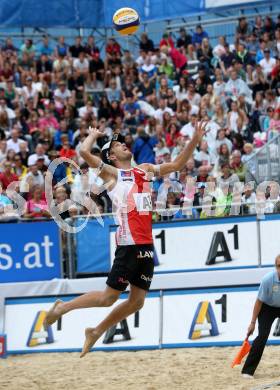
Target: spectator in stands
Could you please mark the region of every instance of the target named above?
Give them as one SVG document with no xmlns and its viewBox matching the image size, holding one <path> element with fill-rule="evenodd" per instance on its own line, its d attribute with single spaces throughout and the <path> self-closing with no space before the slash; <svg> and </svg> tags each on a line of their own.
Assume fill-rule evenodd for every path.
<svg viewBox="0 0 280 390">
<path fill-rule="evenodd" d="M 50 217 L 50 213 L 48 211 L 48 205 L 46 200 L 43 196 L 42 186 L 38 185 L 34 185 L 34 186 L 31 191 L 32 195 L 31 199 L 28 200 L 26 206 L 26 212 L 24 215 L 25 218 L 33 219 L 40 218 L 48 218 Z"/>
<path fill-rule="evenodd" d="M 208 34 L 207 32 L 203 30 L 202 26 L 200 24 L 196 26 L 196 28 L 195 32 L 192 37 L 192 43 L 197 47 L 199 45 L 201 45 L 203 38 L 208 38 Z"/>
<path fill-rule="evenodd" d="M 259 61 L 259 63 L 266 77 L 270 76 L 274 67 L 275 67 L 276 63 L 276 59 L 272 57 L 271 58 L 270 49 L 266 48 L 264 50 L 264 58 Z"/>
<path fill-rule="evenodd" d="M 241 182 L 245 182 L 246 176 L 246 167 L 242 162 L 241 158 L 241 154 L 239 150 L 235 150 L 232 154 L 230 160 L 230 165 L 232 172 L 236 174 Z"/>
<path fill-rule="evenodd" d="M 0 172 L 0 183 L 3 189 L 6 190 L 7 188 L 12 182 L 17 181 L 18 181 L 18 177 L 17 175 L 13 173 L 12 164 L 10 161 L 5 161 L 4 166 L 4 170 L 1 174 Z"/>
<path fill-rule="evenodd" d="M 154 148 L 156 144 L 154 139 L 149 136 L 142 127 L 138 127 L 137 130 L 137 138 L 133 145 L 133 149 L 132 149 L 135 161 L 138 165 L 144 162 L 155 163 L 155 161 Z"/>
<path fill-rule="evenodd" d="M 187 49 L 188 45 L 192 43 L 192 36 L 186 32 L 186 29 L 182 27 L 179 32 L 180 34 L 179 39 L 178 37 L 177 42 L 176 44 L 177 48 L 182 48 Z"/>
<path fill-rule="evenodd" d="M 149 52 L 153 52 L 154 50 L 154 44 L 152 40 L 148 38 L 148 37 L 147 33 L 142 33 L 141 35 L 139 47 L 141 51 L 142 50 L 147 53 Z"/>
</svg>

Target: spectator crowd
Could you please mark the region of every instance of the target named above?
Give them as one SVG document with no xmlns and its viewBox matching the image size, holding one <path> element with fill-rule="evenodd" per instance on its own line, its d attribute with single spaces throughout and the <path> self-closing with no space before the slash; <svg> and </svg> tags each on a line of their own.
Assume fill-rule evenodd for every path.
<svg viewBox="0 0 280 390">
<path fill-rule="evenodd" d="M 66 160 L 53 171 L 54 200 L 63 218 L 89 212 L 81 203 L 81 196 L 89 190 L 99 212 L 111 212 L 111 206 L 107 194 L 93 190 L 103 183 L 79 156 L 80 145 L 87 135 L 89 125 L 104 130 L 105 137 L 100 139 L 91 152 L 99 156 L 103 144 L 116 132 L 124 134 L 126 144 L 132 151 L 134 165 L 146 162 L 159 164 L 173 160 L 192 137 L 197 121 L 208 121 L 206 135 L 182 171 L 165 178 L 153 180 L 154 206 L 159 190 L 166 195 L 160 205 L 177 211 L 161 216 L 166 219 L 184 217 L 182 211 L 177 208 L 182 205 L 189 210 L 187 215 L 198 218 L 229 215 L 237 199 L 242 205 L 238 213 L 251 214 L 256 212 L 255 199 L 264 201 L 265 212 L 280 212 L 279 187 L 272 183 L 266 186 L 263 197 L 256 190 L 254 173 L 256 169 L 252 157 L 257 150 L 280 133 L 280 15 L 276 18 L 258 16 L 252 24 L 244 16 L 238 20 L 234 41 L 230 42 L 222 35 L 215 46 L 201 25 L 197 25 L 193 34 L 181 27 L 179 35 L 164 33 L 160 42 L 153 42 L 146 33 L 142 33 L 137 55 L 122 49 L 115 39 L 108 39 L 104 56 L 92 35 L 84 39 L 78 36 L 70 46 L 61 35 L 54 45 L 46 35 L 38 46 L 29 38 L 18 49 L 9 37 L 2 46 L 0 54 L 0 214 L 4 215 L 6 211 L 13 208 L 13 201 L 7 191 L 9 184 L 15 183 L 15 191 L 26 199 L 24 218 L 50 218 L 45 195 L 44 180 L 49 164 L 58 157 Z M 240 181 L 246 185 L 239 192 L 239 199 L 235 195 L 235 189 Z M 58 184 L 64 179 L 68 182 L 63 185 Z M 69 163 L 70 158 L 76 165 Z"/>
</svg>

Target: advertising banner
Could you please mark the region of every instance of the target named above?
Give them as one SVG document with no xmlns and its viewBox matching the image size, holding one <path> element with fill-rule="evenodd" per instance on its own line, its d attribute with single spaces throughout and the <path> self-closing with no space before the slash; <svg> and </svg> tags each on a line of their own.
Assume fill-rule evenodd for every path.
<svg viewBox="0 0 280 390">
<path fill-rule="evenodd" d="M 37 222 L 35 223 L 22 223 L 0 224 L 0 283 L 48 280 L 61 277 L 60 250 L 59 228 L 54 222 Z"/>
<path fill-rule="evenodd" d="M 258 266 L 257 227 L 255 217 L 245 217 L 241 218 L 228 218 L 207 220 L 189 221 L 183 221 L 153 224 L 153 234 L 156 257 L 156 265 L 155 272 L 200 270 L 221 269 L 236 267 Z M 114 259 L 115 248 L 116 248 L 114 231 L 111 231 L 111 265 Z"/>
<path fill-rule="evenodd" d="M 217 289 L 164 292 L 163 299 L 163 347 L 219 346 L 224 345 L 228 346 L 240 344 L 245 338 L 247 329 L 251 320 L 253 308 L 257 295 L 258 287 L 242 287 L 238 288 L 233 288 Z M 277 319 L 272 327 L 269 339 L 270 343 L 280 344 L 280 333 L 276 325 Z"/>
<path fill-rule="evenodd" d="M 54 298 L 49 298 L 18 299 L 7 299 L 5 309 L 5 333 L 7 333 L 7 347 L 8 353 L 51 351 L 80 351 L 84 342 L 84 331 L 86 327 L 95 327 L 112 309 L 112 307 L 102 308 L 91 308 L 73 311 L 64 316 L 61 321 L 45 329 L 43 324 L 46 313 L 54 302 Z M 140 312 L 129 317 L 101 337 L 96 344 L 96 349 L 134 349 L 157 348 L 159 343 L 159 293 L 149 293 L 145 305 Z M 113 307 L 122 302 L 123 298 L 127 298 L 127 294 L 125 294 Z M 74 297 L 61 298 L 65 300 Z M 20 323 L 20 326 L 15 325 Z"/>
<path fill-rule="evenodd" d="M 280 254 L 280 222 L 279 215 L 267 215 L 264 219 L 260 221 L 260 236 L 261 240 L 260 244 L 261 254 L 261 261 L 262 265 L 274 265 L 275 260 L 276 256 Z"/>
</svg>

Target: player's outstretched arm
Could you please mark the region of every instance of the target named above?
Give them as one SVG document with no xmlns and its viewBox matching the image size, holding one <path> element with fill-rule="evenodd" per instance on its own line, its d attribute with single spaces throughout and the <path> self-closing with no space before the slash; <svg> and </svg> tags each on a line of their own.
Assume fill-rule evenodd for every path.
<svg viewBox="0 0 280 390">
<path fill-rule="evenodd" d="M 115 167 L 109 165 L 104 163 L 100 158 L 91 154 L 91 150 L 93 145 L 98 138 L 104 137 L 104 133 L 103 133 L 96 128 L 91 128 L 90 126 L 88 135 L 81 145 L 80 153 L 81 157 L 86 161 L 89 166 L 98 170 L 98 175 L 106 182 L 113 180 L 114 182 L 117 177 L 117 171 Z"/>
<path fill-rule="evenodd" d="M 184 148 L 174 161 L 168 163 L 164 163 L 159 165 L 146 164 L 142 164 L 142 168 L 147 171 L 151 171 L 155 174 L 159 176 L 163 176 L 169 174 L 173 172 L 180 171 L 184 168 L 186 163 L 191 157 L 195 148 L 200 142 L 202 138 L 206 132 L 205 129 L 208 122 L 204 121 L 199 123 L 197 122 L 195 127 L 195 131 L 192 138 L 188 144 Z"/>
</svg>

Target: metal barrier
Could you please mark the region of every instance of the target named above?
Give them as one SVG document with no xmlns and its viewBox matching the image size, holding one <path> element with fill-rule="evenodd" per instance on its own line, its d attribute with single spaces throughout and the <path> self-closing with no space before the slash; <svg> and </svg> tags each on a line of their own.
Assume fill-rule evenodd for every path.
<svg viewBox="0 0 280 390">
<path fill-rule="evenodd" d="M 248 170 L 255 179 L 258 184 L 265 181 L 271 180 L 280 181 L 280 134 L 273 138 L 269 141 L 254 154 L 245 164 Z"/>
</svg>

